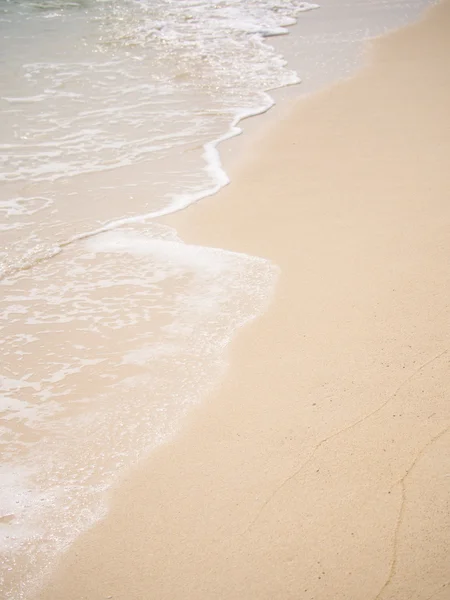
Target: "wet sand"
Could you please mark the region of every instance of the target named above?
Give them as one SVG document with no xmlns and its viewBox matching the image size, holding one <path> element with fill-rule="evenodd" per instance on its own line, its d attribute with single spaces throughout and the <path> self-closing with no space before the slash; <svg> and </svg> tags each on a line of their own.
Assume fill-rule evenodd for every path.
<svg viewBox="0 0 450 600">
<path fill-rule="evenodd" d="M 447 506 L 450 490 L 450 326 L 450 171 L 448 161 L 450 154 L 450 2 L 446 2 L 429 11 L 421 22 L 374 43 L 372 64 L 353 79 L 301 102 L 249 152 L 248 160 L 232 174 L 232 183 L 223 192 L 171 218 L 185 241 L 219 247 L 269 258 L 280 268 L 280 278 L 267 314 L 240 331 L 229 351 L 230 369 L 221 386 L 192 416 L 175 441 L 161 448 L 113 492 L 110 515 L 73 545 L 40 597 L 47 600 L 240 599 L 383 600 L 446 600 L 450 598 L 450 513 Z"/>
</svg>

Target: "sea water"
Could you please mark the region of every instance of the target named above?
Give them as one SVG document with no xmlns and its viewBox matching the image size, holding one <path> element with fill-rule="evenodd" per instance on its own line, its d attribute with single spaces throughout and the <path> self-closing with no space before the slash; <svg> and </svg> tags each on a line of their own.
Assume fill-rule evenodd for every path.
<svg viewBox="0 0 450 600">
<path fill-rule="evenodd" d="M 2 555 L 0 587 L 2 598 L 26 598 L 35 588 L 57 555 L 107 511 L 106 492 L 123 472 L 176 433 L 189 408 L 202 400 L 218 384 L 226 367 L 226 346 L 238 328 L 265 311 L 277 278 L 278 267 L 265 259 L 183 243 L 175 231 L 156 220 L 215 193 L 229 181 L 220 161 L 220 142 L 238 133 L 240 119 L 266 111 L 274 103 L 269 90 L 306 81 L 295 89 L 313 90 L 355 68 L 363 41 L 414 18 L 427 3 L 423 0 L 384 3 L 377 0 L 354 0 L 339 4 L 325 0 L 318 11 L 317 5 L 293 0 L 37 0 L 0 0 L 0 274 L 1 278 L 0 449 L 0 551 Z M 281 37 L 297 22 L 290 36 Z"/>
</svg>

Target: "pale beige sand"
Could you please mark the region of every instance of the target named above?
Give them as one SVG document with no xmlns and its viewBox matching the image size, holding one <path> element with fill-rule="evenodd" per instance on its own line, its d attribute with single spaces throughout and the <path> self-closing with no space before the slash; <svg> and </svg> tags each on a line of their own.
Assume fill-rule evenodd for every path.
<svg viewBox="0 0 450 600">
<path fill-rule="evenodd" d="M 241 332 L 232 347 L 230 372 L 216 396 L 199 408 L 176 441 L 160 450 L 115 492 L 109 517 L 75 543 L 41 598 L 45 599 L 198 600 L 300 600 L 442 600 L 450 598 L 450 431 L 450 162 L 450 6 L 448 2 L 432 10 L 423 22 L 377 43 L 373 65 L 355 78 L 300 104 L 265 139 L 223 193 L 177 216 L 175 221 L 185 239 L 267 257 L 280 266 L 281 274 L 274 300 L 267 314 Z"/>
</svg>

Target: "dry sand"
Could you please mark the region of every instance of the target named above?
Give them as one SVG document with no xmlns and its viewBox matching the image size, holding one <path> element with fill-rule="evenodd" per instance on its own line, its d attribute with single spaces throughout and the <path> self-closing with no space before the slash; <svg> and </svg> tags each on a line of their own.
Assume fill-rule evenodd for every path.
<svg viewBox="0 0 450 600">
<path fill-rule="evenodd" d="M 40 598 L 48 600 L 179 600 L 279 600 L 444 600 L 450 598 L 450 408 L 450 163 L 450 2 L 431 10 L 422 22 L 375 43 L 373 64 L 357 77 L 298 104 L 260 143 L 227 190 L 172 218 L 185 240 L 268 257 L 282 269 L 274 300 L 265 315 L 239 333 L 230 351 L 231 368 L 219 391 L 196 411 L 176 441 L 160 449 L 113 494 L 110 516 L 74 544 Z"/>
</svg>

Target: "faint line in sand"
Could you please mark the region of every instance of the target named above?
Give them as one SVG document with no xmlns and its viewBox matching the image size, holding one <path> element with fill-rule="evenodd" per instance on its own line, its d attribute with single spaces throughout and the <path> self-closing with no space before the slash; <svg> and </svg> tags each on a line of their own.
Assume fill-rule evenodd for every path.
<svg viewBox="0 0 450 600">
<path fill-rule="evenodd" d="M 289 476 L 276 488 L 264 503 L 245 529 L 240 535 L 244 535 L 249 531 L 259 518 L 265 509 L 285 486 L 299 475 L 307 465 L 311 463 L 317 452 L 326 443 L 356 427 L 375 415 L 388 405 L 408 383 L 427 367 L 447 353 L 450 349 L 446 349 L 428 360 L 421 365 L 399 385 L 392 395 L 387 398 L 387 400 L 371 412 L 353 423 L 323 439 L 313 449 L 309 457 Z"/>
<path fill-rule="evenodd" d="M 413 470 L 416 465 L 423 456 L 428 448 L 447 433 L 450 429 L 450 427 L 448 427 L 442 431 L 427 442 L 419 452 L 414 460 L 404 474 L 391 488 L 391 490 L 400 484 L 401 488 L 401 502 L 398 516 L 393 536 L 393 541 L 392 558 L 388 576 L 383 586 L 373 600 L 379 600 L 384 591 L 387 589 L 396 573 L 398 557 L 398 546 L 400 530 L 404 519 L 406 499 L 406 491 L 405 484 L 406 480 Z M 430 597 L 431 599 L 435 593 Z"/>
</svg>

